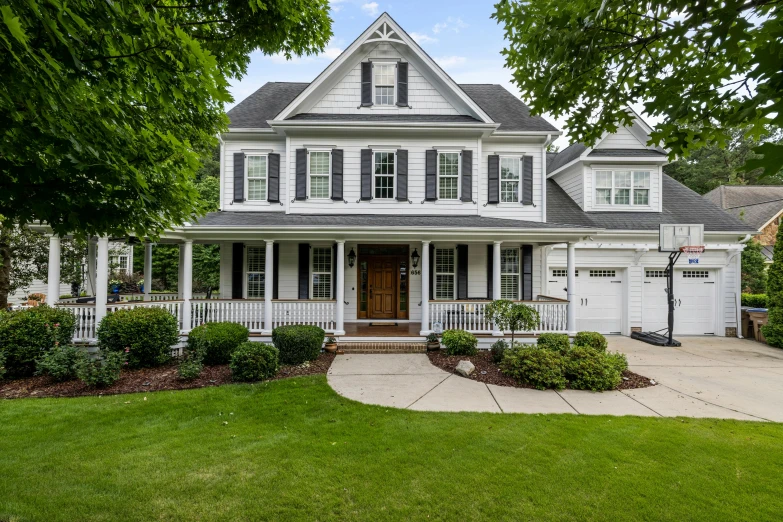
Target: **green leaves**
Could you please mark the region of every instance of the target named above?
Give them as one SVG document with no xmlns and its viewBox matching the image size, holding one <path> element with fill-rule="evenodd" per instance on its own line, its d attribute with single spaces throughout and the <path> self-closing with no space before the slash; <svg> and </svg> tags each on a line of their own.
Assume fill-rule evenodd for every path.
<svg viewBox="0 0 783 522">
<path fill-rule="evenodd" d="M 9 6 L 0 6 L 0 14 L 2 14 L 2 18 L 5 25 L 8 30 L 13 37 L 26 48 L 27 46 L 27 36 L 22 27 L 19 18 L 13 15 L 13 12 Z M 10 42 L 2 35 L 0 35 L 6 43 L 6 47 L 10 47 Z"/>
</svg>

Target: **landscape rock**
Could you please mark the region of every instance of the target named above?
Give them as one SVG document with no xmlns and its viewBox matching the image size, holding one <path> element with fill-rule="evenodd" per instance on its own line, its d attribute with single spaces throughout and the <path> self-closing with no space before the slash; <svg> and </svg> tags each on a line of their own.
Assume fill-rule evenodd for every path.
<svg viewBox="0 0 783 522">
<path fill-rule="evenodd" d="M 475 370 L 475 366 L 469 361 L 463 360 L 458 363 L 455 369 L 455 372 L 460 375 L 466 377 L 470 376 Z"/>
</svg>

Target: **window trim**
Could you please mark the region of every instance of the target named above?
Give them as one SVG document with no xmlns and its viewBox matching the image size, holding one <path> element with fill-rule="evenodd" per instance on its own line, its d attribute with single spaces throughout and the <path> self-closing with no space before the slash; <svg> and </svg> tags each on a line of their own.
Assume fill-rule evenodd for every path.
<svg viewBox="0 0 783 522">
<path fill-rule="evenodd" d="M 524 155 L 500 154 L 498 164 L 498 180 L 499 184 L 498 188 L 500 201 L 497 203 L 501 205 L 506 204 L 515 204 L 521 202 L 522 194 L 522 176 Z M 519 168 L 517 182 L 517 197 L 516 201 L 502 201 L 503 192 L 502 163 L 504 158 L 509 159 L 517 159 Z"/>
<path fill-rule="evenodd" d="M 454 202 L 460 202 L 462 196 L 461 191 L 462 161 L 461 162 L 462 150 L 451 150 L 447 149 L 441 150 L 436 150 L 437 156 L 436 168 L 437 182 L 437 201 Z M 441 195 L 440 181 L 441 177 L 440 167 L 442 154 L 458 154 L 457 167 L 457 194 L 455 198 L 443 198 Z"/>
<path fill-rule="evenodd" d="M 269 192 L 269 153 L 245 153 L 244 172 L 244 201 L 253 204 L 268 202 Z M 249 165 L 251 157 L 266 157 L 266 167 L 264 179 L 265 181 L 265 194 L 263 199 L 257 199 L 249 200 L 249 181 L 250 179 L 248 175 Z M 262 179 L 260 178 L 252 178 L 255 179 Z"/>
<path fill-rule="evenodd" d="M 334 273 L 335 267 L 333 266 L 334 260 L 333 247 L 329 244 L 310 244 L 309 263 L 309 300 L 318 301 L 329 301 L 334 300 L 334 283 L 333 279 L 335 275 Z M 329 251 L 329 261 L 330 269 L 329 273 L 330 277 L 329 292 L 329 298 L 324 298 L 320 297 L 318 298 L 314 297 L 314 288 L 313 279 L 315 274 L 326 274 L 327 272 L 314 272 L 314 255 L 316 249 L 325 249 Z"/>
<path fill-rule="evenodd" d="M 593 207 L 600 209 L 652 209 L 653 175 L 653 169 L 648 167 L 636 167 L 632 166 L 624 167 L 593 167 Z M 618 188 L 615 177 L 617 172 L 630 172 L 630 187 L 620 187 L 624 190 L 629 190 L 629 204 L 615 203 Z M 635 193 L 637 189 L 634 185 L 635 177 L 635 173 L 646 173 L 648 176 L 648 187 L 637 190 L 647 190 L 647 204 L 635 204 Z M 609 172 L 611 176 L 611 187 L 598 187 L 598 173 Z M 599 190 L 608 188 L 611 190 L 611 203 L 599 203 L 597 194 Z"/>
<path fill-rule="evenodd" d="M 119 254 L 110 256 L 109 261 L 109 266 L 115 265 L 117 267 L 113 270 L 117 272 L 122 272 L 129 273 L 130 269 L 130 255 L 127 253 L 121 253 Z M 125 258 L 126 265 L 123 269 L 121 261 L 122 258 Z M 116 263 L 112 262 L 112 260 L 116 260 Z"/>
<path fill-rule="evenodd" d="M 332 148 L 316 148 L 314 149 L 307 149 L 307 200 L 321 203 L 324 202 L 331 201 L 332 189 Z M 328 193 L 326 197 L 322 198 L 315 198 L 311 197 L 311 152 L 320 153 L 328 153 L 328 170 L 329 168 L 327 185 Z"/>
<path fill-rule="evenodd" d="M 501 299 L 509 299 L 513 301 L 520 301 L 522 293 L 522 253 L 520 247 L 508 247 L 502 248 L 501 246 Z M 516 251 L 517 255 L 517 273 L 503 273 L 503 267 L 502 258 L 504 250 L 509 251 Z M 517 279 L 516 297 L 512 299 L 502 296 L 503 284 L 503 275 L 516 275 Z"/>
<path fill-rule="evenodd" d="M 433 272 L 431 276 L 433 279 L 432 294 L 431 299 L 437 301 L 443 301 L 456 300 L 457 290 L 457 273 L 458 269 L 457 264 L 458 259 L 457 258 L 456 246 L 449 246 L 445 247 L 436 247 L 433 253 Z M 447 250 L 452 252 L 453 258 L 453 272 L 438 272 L 438 251 L 442 250 Z M 450 275 L 452 278 L 452 293 L 451 297 L 438 297 L 438 275 Z"/>
<path fill-rule="evenodd" d="M 371 201 L 378 201 L 383 202 L 396 201 L 397 187 L 396 179 L 397 171 L 396 149 L 372 149 L 372 164 L 371 168 L 372 178 L 372 195 L 373 197 Z M 376 197 L 376 176 L 381 176 L 376 174 L 375 169 L 376 164 L 375 155 L 377 153 L 391 153 L 393 158 L 394 172 L 391 176 L 392 178 L 393 192 L 391 197 L 387 198 L 380 198 Z M 382 176 L 388 176 L 387 174 Z"/>
<path fill-rule="evenodd" d="M 265 244 L 263 245 L 250 243 L 245 245 L 244 252 L 244 261 L 243 270 L 244 274 L 243 287 L 243 299 L 251 299 L 258 300 L 265 299 L 265 294 L 266 286 L 265 282 L 266 272 L 265 274 L 266 266 L 266 248 Z M 262 287 L 262 297 L 249 297 L 249 276 L 251 273 L 256 274 L 264 274 L 264 284 Z M 251 247 L 259 249 L 262 253 L 264 261 L 262 265 L 264 269 L 260 272 L 256 271 L 250 272 L 248 269 L 249 266 L 248 259 Z"/>
<path fill-rule="evenodd" d="M 392 108 L 396 108 L 397 96 L 397 67 L 398 61 L 386 60 L 371 60 L 372 68 L 371 80 L 372 90 L 372 103 L 371 108 L 373 107 L 385 109 Z M 394 70 L 392 74 L 393 99 L 391 104 L 380 104 L 376 103 L 376 80 L 375 67 L 377 65 L 390 65 L 394 67 Z M 380 85 L 384 87 L 389 85 Z"/>
</svg>

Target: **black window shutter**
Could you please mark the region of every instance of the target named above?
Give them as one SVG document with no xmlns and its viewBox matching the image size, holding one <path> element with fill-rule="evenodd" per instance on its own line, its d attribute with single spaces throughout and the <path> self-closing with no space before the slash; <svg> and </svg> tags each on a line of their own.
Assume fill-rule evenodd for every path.
<svg viewBox="0 0 783 522">
<path fill-rule="evenodd" d="M 523 158 L 522 173 L 522 205 L 533 205 L 533 160 L 532 156 L 526 156 Z"/>
<path fill-rule="evenodd" d="M 499 203 L 500 188 L 499 175 L 499 155 L 488 155 L 488 204 L 495 204 Z"/>
<path fill-rule="evenodd" d="M 280 243 L 274 243 L 273 246 L 273 299 L 279 299 L 279 277 Z"/>
<path fill-rule="evenodd" d="M 232 299 L 243 299 L 243 277 L 244 255 L 244 243 L 232 243 Z"/>
<path fill-rule="evenodd" d="M 361 67 L 361 106 L 372 106 L 372 62 L 362 62 Z"/>
<path fill-rule="evenodd" d="M 371 149 L 362 149 L 361 152 L 360 173 L 361 179 L 361 200 L 372 200 L 372 154 L 373 154 Z"/>
<path fill-rule="evenodd" d="M 435 247 L 432 243 L 429 246 L 429 275 L 430 273 L 429 282 L 429 295 L 431 300 L 435 298 L 434 292 L 435 284 Z"/>
<path fill-rule="evenodd" d="M 343 158 L 344 154 L 342 149 L 333 149 L 331 154 L 332 164 L 332 193 L 331 200 L 342 201 L 343 199 Z"/>
<path fill-rule="evenodd" d="M 466 202 L 473 202 L 472 195 L 472 150 L 464 150 L 461 154 L 462 165 L 461 182 L 461 201 Z"/>
<path fill-rule="evenodd" d="M 408 201 L 408 151 L 406 150 L 398 149 L 396 154 L 397 190 L 396 199 L 399 201 Z"/>
<path fill-rule="evenodd" d="M 267 198 L 269 202 L 280 203 L 279 190 L 280 154 L 269 154 L 268 157 L 268 193 Z"/>
<path fill-rule="evenodd" d="M 307 149 L 296 149 L 296 192 L 295 196 L 296 200 L 307 200 Z"/>
<path fill-rule="evenodd" d="M 494 245 L 490 243 L 487 247 L 487 299 L 492 300 L 493 298 L 493 287 L 494 251 Z"/>
<path fill-rule="evenodd" d="M 532 245 L 523 245 L 521 249 L 522 251 L 522 300 L 533 300 L 532 291 L 533 257 L 533 249 Z"/>
<path fill-rule="evenodd" d="M 244 187 L 245 177 L 244 170 L 245 154 L 240 152 L 238 153 L 234 153 L 234 202 L 244 202 Z"/>
<path fill-rule="evenodd" d="M 397 65 L 397 106 L 404 107 L 408 106 L 408 62 L 399 62 Z"/>
<path fill-rule="evenodd" d="M 427 150 L 425 156 L 425 178 L 426 182 L 425 195 L 425 200 L 429 201 L 433 201 L 437 200 L 437 150 Z"/>
<path fill-rule="evenodd" d="M 468 299 L 468 245 L 462 244 L 457 246 L 457 299 L 463 300 L 464 299 Z"/>
<path fill-rule="evenodd" d="M 298 246 L 298 299 L 309 299 L 310 258 L 310 245 L 307 243 L 300 243 Z"/>
<path fill-rule="evenodd" d="M 337 250 L 337 246 L 335 243 L 332 247 L 332 262 L 331 266 L 332 288 L 332 299 L 336 299 L 336 278 Z"/>
</svg>

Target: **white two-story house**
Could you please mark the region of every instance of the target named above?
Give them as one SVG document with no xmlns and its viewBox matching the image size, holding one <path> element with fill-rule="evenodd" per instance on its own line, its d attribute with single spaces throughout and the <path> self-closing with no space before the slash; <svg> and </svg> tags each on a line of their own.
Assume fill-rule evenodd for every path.
<svg viewBox="0 0 783 522">
<path fill-rule="evenodd" d="M 668 159 L 661 149 L 648 145 L 650 128 L 640 119 L 588 148 L 577 143 L 554 155 L 545 150 L 562 133 L 498 84 L 457 84 L 391 17 L 384 13 L 311 83 L 268 82 L 229 111 L 230 127 L 221 137 L 221 210 L 166 233 L 165 240 L 182 244 L 181 311 L 184 331 L 204 321 L 235 319 L 265 337 L 276 325 L 296 323 L 316 324 L 344 339 L 375 336 L 374 324 L 386 326 L 385 334 L 416 339 L 438 328 L 463 328 L 486 336 L 500 335 L 482 311 L 492 298 L 525 301 L 538 309 L 542 318 L 535 332 L 592 330 L 628 336 L 632 330 L 657 330 L 667 324 L 663 272 L 667 257 L 657 252 L 660 223 L 704 223 L 706 248 L 699 265 L 681 265 L 676 272 L 677 334 L 735 335 L 738 314 L 740 241 L 750 228 L 661 172 Z M 221 300 L 193 301 L 188 277 L 193 243 L 221 243 Z M 575 286 L 566 292 L 568 268 L 573 271 Z"/>
</svg>

